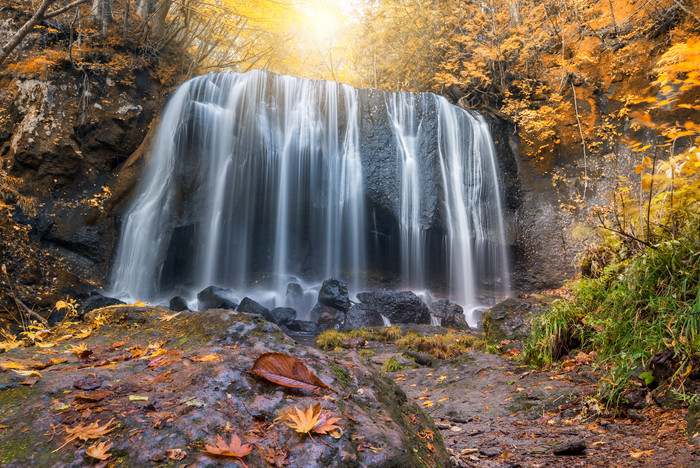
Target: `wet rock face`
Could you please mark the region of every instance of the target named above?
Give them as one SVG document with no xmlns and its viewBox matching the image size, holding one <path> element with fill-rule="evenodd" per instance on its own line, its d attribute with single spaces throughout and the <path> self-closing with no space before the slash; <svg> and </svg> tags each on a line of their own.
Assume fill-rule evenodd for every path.
<svg viewBox="0 0 700 468">
<path fill-rule="evenodd" d="M 148 92 L 144 93 L 136 82 L 136 76 L 113 78 L 105 76 L 85 80 L 83 75 L 65 72 L 52 75 L 52 80 L 2 78 L 1 94 L 12 99 L 0 99 L 0 108 L 4 114 L 11 117 L 13 124 L 0 149 L 5 165 L 11 173 L 27 180 L 27 188 L 39 191 L 67 186 L 86 185 L 97 180 L 98 175 L 110 172 L 131 155 L 143 141 L 152 118 L 161 104 L 159 100 L 162 90 L 158 83 L 150 78 L 147 71 L 139 74 L 139 80 L 148 82 Z"/>
<path fill-rule="evenodd" d="M 230 290 L 213 286 L 209 286 L 197 294 L 197 298 L 200 310 L 215 309 L 220 308 L 234 310 L 240 306 L 230 299 L 233 292 Z M 255 303 L 250 307 L 261 306 L 248 298 L 249 303 Z M 244 311 L 254 313 L 258 313 L 251 310 L 246 310 L 244 305 Z"/>
<path fill-rule="evenodd" d="M 110 306 L 115 305 L 124 304 L 124 302 L 118 299 L 105 296 L 99 293 L 95 292 L 90 295 L 83 303 L 79 313 L 86 314 L 96 309 Z"/>
<path fill-rule="evenodd" d="M 463 308 L 459 305 L 446 299 L 440 299 L 431 303 L 430 308 L 432 314 L 438 318 L 442 327 L 457 329 L 470 329 L 466 321 Z"/>
<path fill-rule="evenodd" d="M 348 294 L 348 288 L 347 283 L 343 280 L 335 278 L 331 278 L 324 281 L 318 295 L 318 303 L 345 312 L 350 308 L 350 300 Z"/>
<path fill-rule="evenodd" d="M 485 312 L 483 318 L 483 326 L 487 341 L 492 345 L 497 344 L 504 340 L 517 342 L 516 346 L 522 346 L 529 336 L 531 329 L 531 321 L 533 316 L 543 312 L 543 308 L 547 306 L 556 297 L 552 296 L 543 296 L 538 300 L 530 301 L 526 301 L 514 298 L 510 298 L 492 307 Z"/>
<path fill-rule="evenodd" d="M 380 327 L 384 325 L 384 322 L 381 315 L 378 310 L 369 307 L 363 304 L 354 304 L 346 314 L 341 328 L 344 330 L 357 330 L 364 326 L 375 327 Z"/>
<path fill-rule="evenodd" d="M 67 357 L 67 361 L 48 365 L 59 372 L 44 372 L 33 386 L 20 385 L 13 372 L 0 372 L 0 418 L 7 427 L 0 442 L 4 466 L 85 466 L 88 462 L 84 444 L 72 442 L 63 447 L 68 429 L 95 423 L 106 425 L 112 419 L 114 428 L 109 434 L 112 450 L 126 466 L 147 466 L 177 448 L 184 452 L 179 462 L 191 466 L 219 466 L 223 460 L 203 454 L 204 444 L 214 444 L 218 433 L 228 440 L 233 432 L 253 449 L 243 460 L 249 466 L 265 466 L 270 450 L 289 466 L 319 467 L 334 466 L 450 466 L 439 431 L 418 405 L 408 400 L 404 391 L 353 353 L 344 358 L 330 357 L 319 350 L 299 345 L 282 333 L 278 327 L 254 315 L 221 310 L 188 313 L 162 320 L 173 313 L 167 308 L 117 306 L 91 312 L 85 319 L 97 328 L 88 338 L 70 340 L 57 347 L 55 357 Z M 269 351 L 289 354 L 303 361 L 319 379 L 335 391 L 321 394 L 278 386 L 249 372 L 258 356 Z M 327 435 L 302 435 L 283 424 L 270 424 L 282 412 L 297 407 L 302 409 L 318 404 L 337 418 L 344 434 L 337 440 Z M 81 341 L 94 353 L 87 358 L 92 365 L 88 367 L 68 350 Z M 3 359 L 25 359 L 37 353 L 33 348 L 17 348 L 3 354 Z M 133 358 L 138 349 L 150 354 L 149 343 L 165 343 L 158 357 Z M 425 438 L 426 430 L 435 434 L 431 442 Z M 59 406 L 46 395 L 57 395 Z M 127 343 L 115 347 L 114 343 L 127 339 Z M 86 399 L 76 398 L 76 393 L 86 395 Z M 102 362 L 110 362 L 110 366 L 98 366 Z"/>
<path fill-rule="evenodd" d="M 184 298 L 180 297 L 181 296 L 177 296 L 172 298 L 169 302 L 169 308 L 174 311 L 179 312 L 183 311 L 188 310 L 188 306 L 187 303 Z"/>
<path fill-rule="evenodd" d="M 363 306 L 373 313 L 378 313 L 388 318 L 392 324 L 428 324 L 431 322 L 429 309 L 422 300 L 411 291 L 378 291 L 359 293 L 357 296 Z"/>
</svg>

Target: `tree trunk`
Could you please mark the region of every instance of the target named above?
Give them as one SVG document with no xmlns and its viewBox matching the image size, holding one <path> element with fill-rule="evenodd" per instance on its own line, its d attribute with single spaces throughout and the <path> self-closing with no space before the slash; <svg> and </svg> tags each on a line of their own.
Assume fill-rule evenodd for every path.
<svg viewBox="0 0 700 468">
<path fill-rule="evenodd" d="M 101 34 L 103 38 L 106 34 L 108 28 L 112 21 L 111 0 L 93 0 L 92 9 L 93 14 L 101 26 Z"/>
<path fill-rule="evenodd" d="M 137 14 L 144 19 L 150 15 L 154 10 L 155 0 L 140 0 L 138 3 Z"/>
<path fill-rule="evenodd" d="M 9 55 L 22 41 L 34 27 L 42 21 L 47 9 L 57 0 L 43 0 L 43 1 L 39 8 L 34 14 L 15 34 L 6 45 L 4 45 L 0 51 L 0 65 Z"/>
</svg>

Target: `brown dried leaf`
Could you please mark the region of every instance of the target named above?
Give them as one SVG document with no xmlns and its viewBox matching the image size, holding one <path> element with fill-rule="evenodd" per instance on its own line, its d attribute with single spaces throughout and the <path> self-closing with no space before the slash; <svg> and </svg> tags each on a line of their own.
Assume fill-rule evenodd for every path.
<svg viewBox="0 0 700 468">
<path fill-rule="evenodd" d="M 269 464 L 277 468 L 282 468 L 290 464 L 287 460 L 288 452 L 283 451 L 279 449 L 275 449 L 271 447 L 265 447 L 260 451 L 263 455 L 264 460 Z"/>
<path fill-rule="evenodd" d="M 73 428 L 66 428 L 66 439 L 64 444 L 53 452 L 56 452 L 72 441 L 78 439 L 85 441 L 92 439 L 98 438 L 114 430 L 117 426 L 112 427 L 113 418 L 109 422 L 102 426 L 97 422 L 86 426 L 82 423 Z"/>
<path fill-rule="evenodd" d="M 89 447 L 86 451 L 86 454 L 91 457 L 101 460 L 105 460 L 112 455 L 107 453 L 113 444 L 107 442 L 103 442 Z"/>
<path fill-rule="evenodd" d="M 162 316 L 157 319 L 160 321 L 169 321 L 178 316 L 182 313 L 180 312 L 178 312 L 173 314 L 167 315 L 167 314 Z"/>
<path fill-rule="evenodd" d="M 232 434 L 231 441 L 227 444 L 221 436 L 217 435 L 216 445 L 211 445 L 205 444 L 206 452 L 215 455 L 234 457 L 240 459 L 249 454 L 252 449 L 250 444 L 242 444 L 240 439 L 236 434 Z"/>
<path fill-rule="evenodd" d="M 99 401 L 107 397 L 112 395 L 112 392 L 107 390 L 97 390 L 87 393 L 80 393 L 75 395 L 75 399 L 82 399 L 90 401 Z"/>
<path fill-rule="evenodd" d="M 331 412 L 328 410 L 323 410 L 320 414 L 318 423 L 313 427 L 312 432 L 318 433 L 320 434 L 333 433 L 337 434 L 339 429 L 342 436 L 342 429 L 338 426 L 334 424 L 342 419 L 341 418 L 335 417 L 331 417 Z"/>
<path fill-rule="evenodd" d="M 293 388 L 301 388 L 310 390 L 317 392 L 323 389 L 333 390 L 326 385 L 302 362 L 298 359 L 288 354 L 270 352 L 263 354 L 257 358 L 251 371 L 252 372 L 276 384 Z"/>
<path fill-rule="evenodd" d="M 210 354 L 200 357 L 195 357 L 189 358 L 193 361 L 199 362 L 203 362 L 220 361 L 221 359 L 219 355 L 215 354 Z"/>
<path fill-rule="evenodd" d="M 181 449 L 177 448 L 175 449 L 169 449 L 165 451 L 167 457 L 171 459 L 176 461 L 180 461 L 184 459 L 186 455 L 186 452 Z"/>
</svg>

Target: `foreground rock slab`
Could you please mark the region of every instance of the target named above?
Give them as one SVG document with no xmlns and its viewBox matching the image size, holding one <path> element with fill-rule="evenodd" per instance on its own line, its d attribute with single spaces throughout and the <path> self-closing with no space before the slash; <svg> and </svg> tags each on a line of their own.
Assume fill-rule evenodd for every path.
<svg viewBox="0 0 700 468">
<path fill-rule="evenodd" d="M 83 466 L 99 462 L 89 456 L 88 449 L 100 442 L 110 443 L 108 459 L 122 466 L 152 466 L 163 463 L 174 463 L 178 466 L 235 466 L 235 458 L 215 457 L 204 452 L 206 444 L 214 445 L 218 434 L 228 442 L 234 433 L 253 448 L 243 460 L 249 466 L 295 466 L 314 467 L 337 466 L 449 466 L 449 460 L 439 431 L 428 416 L 400 388 L 355 355 L 333 358 L 318 350 L 297 344 L 277 327 L 258 316 L 223 310 L 175 313 L 168 309 L 155 307 L 114 306 L 89 312 L 84 323 L 61 325 L 31 347 L 19 347 L 0 354 L 0 458 L 1 466 Z M 332 391 L 317 393 L 277 386 L 248 372 L 259 355 L 271 351 L 289 354 L 302 360 Z M 295 406 L 303 410 L 316 403 L 336 417 L 343 432 L 339 439 L 319 434 L 299 434 L 276 418 Z M 68 440 L 75 429 L 96 424 L 106 432 L 95 438 Z"/>
</svg>

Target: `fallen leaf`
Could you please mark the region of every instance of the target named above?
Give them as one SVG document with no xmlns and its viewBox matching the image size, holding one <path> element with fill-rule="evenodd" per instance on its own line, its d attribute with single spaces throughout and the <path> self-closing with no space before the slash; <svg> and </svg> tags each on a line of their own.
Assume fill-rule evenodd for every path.
<svg viewBox="0 0 700 468">
<path fill-rule="evenodd" d="M 294 406 L 293 410 L 289 410 L 280 416 L 287 421 L 284 423 L 299 433 L 307 433 L 311 432 L 324 434 L 341 428 L 334 424 L 342 418 L 332 417 L 330 410 L 321 410 L 320 404 L 308 406 L 305 411 L 301 411 L 298 407 Z"/>
<path fill-rule="evenodd" d="M 87 345 L 83 342 L 82 342 L 78 345 L 70 345 L 70 347 L 68 351 L 74 354 L 79 355 L 83 352 L 87 350 Z"/>
<path fill-rule="evenodd" d="M 53 342 L 36 342 L 35 345 L 36 346 L 40 348 L 48 348 L 55 347 L 57 343 Z"/>
<path fill-rule="evenodd" d="M 290 464 L 285 460 L 288 456 L 288 452 L 283 451 L 280 449 L 275 449 L 271 447 L 265 447 L 260 451 L 263 455 L 264 460 L 269 464 L 277 468 L 282 468 Z"/>
<path fill-rule="evenodd" d="M 252 449 L 250 444 L 242 444 L 240 439 L 236 434 L 232 434 L 230 443 L 228 445 L 221 436 L 217 435 L 216 445 L 211 445 L 205 444 L 206 452 L 215 455 L 233 457 L 240 459 L 242 463 L 246 466 L 242 459 L 242 458 L 250 453 Z"/>
<path fill-rule="evenodd" d="M 640 451 L 635 451 L 633 450 L 629 452 L 629 455 L 633 458 L 637 459 L 643 456 L 648 456 L 652 455 L 653 451 L 654 450 Z"/>
<path fill-rule="evenodd" d="M 82 399 L 90 401 L 99 401 L 111 395 L 113 392 L 106 390 L 97 390 L 87 393 L 82 393 L 74 395 L 76 399 Z"/>
<path fill-rule="evenodd" d="M 129 401 L 148 401 L 149 397 L 148 396 L 130 395 L 129 397 Z"/>
<path fill-rule="evenodd" d="M 87 455 L 93 458 L 101 460 L 105 460 L 112 455 L 107 453 L 113 444 L 107 442 L 103 442 L 98 444 L 90 446 L 86 451 Z"/>
<path fill-rule="evenodd" d="M 270 352 L 263 354 L 257 358 L 251 371 L 252 372 L 276 384 L 293 388 L 301 388 L 311 390 L 315 392 L 325 389 L 332 390 L 326 385 L 303 363 L 299 359 L 287 354 Z"/>
<path fill-rule="evenodd" d="M 196 357 L 190 358 L 192 361 L 201 362 L 208 362 L 221 360 L 220 356 L 216 354 L 210 354 L 197 358 Z"/>
<path fill-rule="evenodd" d="M 22 370 L 27 368 L 22 364 L 16 362 L 10 361 L 2 361 L 4 362 L 0 362 L 0 370 L 4 371 L 9 370 Z"/>
<path fill-rule="evenodd" d="M 24 377 L 29 377 L 34 376 L 41 377 L 41 375 L 38 371 L 32 370 L 22 370 L 10 369 L 14 372 Z"/>
<path fill-rule="evenodd" d="M 93 330 L 92 328 L 87 328 L 82 330 L 81 331 L 81 332 L 75 335 L 74 334 L 75 338 L 83 339 L 88 337 L 92 334 Z"/>
<path fill-rule="evenodd" d="M 53 452 L 56 452 L 72 441 L 76 439 L 79 439 L 83 441 L 87 441 L 90 439 L 98 438 L 114 430 L 117 426 L 112 427 L 113 418 L 109 422 L 102 426 L 97 422 L 86 426 L 82 423 L 73 428 L 66 428 L 66 439 L 64 444 Z"/>
<path fill-rule="evenodd" d="M 168 458 L 169 458 L 176 461 L 180 461 L 184 459 L 186 455 L 186 452 L 181 449 L 177 448 L 175 449 L 169 449 L 165 452 Z"/>
<path fill-rule="evenodd" d="M 178 312 L 173 314 L 167 315 L 167 314 L 158 318 L 159 321 L 169 321 L 178 316 L 182 313 L 180 312 Z"/>
</svg>

